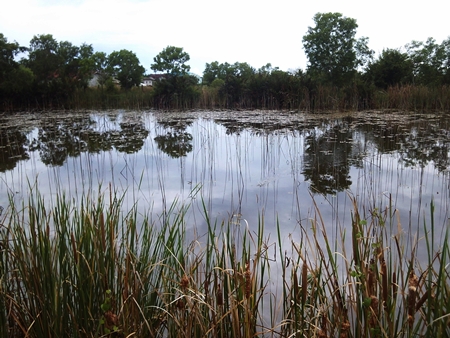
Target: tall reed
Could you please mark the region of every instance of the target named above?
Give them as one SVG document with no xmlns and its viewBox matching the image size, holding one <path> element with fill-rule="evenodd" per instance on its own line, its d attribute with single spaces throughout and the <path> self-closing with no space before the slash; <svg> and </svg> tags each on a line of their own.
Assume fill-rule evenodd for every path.
<svg viewBox="0 0 450 338">
<path fill-rule="evenodd" d="M 252 337 L 256 336 L 305 337 L 450 337 L 450 290 L 448 229 L 437 235 L 432 216 L 430 224 L 424 224 L 424 237 L 414 241 L 412 248 L 407 245 L 413 236 L 405 231 L 391 206 L 381 209 L 366 209 L 352 196 L 353 216 L 348 228 L 343 225 L 337 238 L 330 238 L 318 208 L 308 224 L 301 224 L 301 240 L 284 246 L 279 230 L 278 239 L 272 242 L 264 231 L 264 218 L 260 216 L 258 224 L 251 226 L 243 219 L 233 223 L 221 222 L 210 219 L 205 204 L 201 215 L 208 231 L 188 240 L 187 232 L 196 232 L 187 215 L 189 205 L 175 201 L 155 223 L 150 215 L 139 215 L 136 207 L 124 211 L 123 198 L 109 187 L 84 196 L 78 206 L 61 192 L 51 206 L 35 188 L 30 186 L 29 199 L 19 206 L 11 197 L 10 206 L 2 216 L 0 232 L 0 333 L 2 337 Z M 276 292 L 275 279 L 281 279 L 281 294 Z M 279 255 L 269 255 L 277 245 Z M 439 246 L 434 241 L 440 236 L 443 240 Z M 192 194 L 200 194 L 202 189 L 198 188 Z M 431 202 L 430 214 L 435 213 Z M 419 257 L 418 250 L 426 251 Z"/>
<path fill-rule="evenodd" d="M 303 227 L 302 232 L 305 239 L 302 243 L 293 245 L 291 255 L 284 255 L 283 260 L 292 262 L 291 277 L 292 284 L 285 283 L 288 297 L 285 301 L 287 305 L 283 336 L 297 335 L 311 337 L 450 337 L 450 310 L 448 305 L 450 294 L 448 227 L 442 235 L 442 247 L 436 251 L 432 244 L 436 237 L 434 233 L 434 224 L 424 225 L 424 237 L 420 246 L 418 240 L 414 242 L 411 250 L 407 251 L 407 244 L 414 234 L 407 234 L 396 215 L 390 206 L 383 210 L 370 210 L 363 216 L 355 198 L 351 197 L 353 213 L 350 235 L 347 228 L 340 228 L 341 238 L 330 238 L 320 216 L 320 209 L 310 225 L 310 229 Z M 426 250 L 427 262 L 424 268 L 418 253 L 419 247 Z M 433 216 L 433 202 L 429 213 Z"/>
</svg>

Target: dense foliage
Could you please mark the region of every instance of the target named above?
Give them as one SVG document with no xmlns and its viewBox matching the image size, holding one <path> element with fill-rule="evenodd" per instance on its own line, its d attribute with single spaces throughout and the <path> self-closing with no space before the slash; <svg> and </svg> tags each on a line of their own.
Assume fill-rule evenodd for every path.
<svg viewBox="0 0 450 338">
<path fill-rule="evenodd" d="M 315 27 L 309 27 L 307 33 L 303 38 L 303 43 L 305 51 L 309 61 L 308 69 L 316 78 L 321 79 L 325 82 L 340 86 L 353 81 L 357 66 L 364 66 L 367 61 L 371 59 L 373 52 L 367 46 L 368 38 L 355 39 L 357 24 L 355 19 L 343 17 L 341 13 L 317 13 L 314 17 Z"/>
<path fill-rule="evenodd" d="M 132 51 L 125 50 L 115 51 L 108 55 L 102 52 L 94 52 L 92 45 L 85 44 L 76 46 L 67 41 L 56 41 L 51 34 L 33 36 L 28 48 L 10 41 L 0 32 L 0 110 L 64 108 L 146 108 L 151 107 L 172 109 L 199 108 L 256 108 L 302 110 L 382 109 L 386 108 L 424 110 L 450 110 L 450 37 L 440 43 L 430 37 L 425 42 L 413 41 L 398 49 L 385 49 L 377 57 L 369 47 L 367 37 L 357 38 L 357 21 L 337 13 L 317 13 L 314 17 L 314 27 L 310 27 L 301 40 L 309 62 L 306 70 L 284 71 L 274 67 L 269 63 L 257 69 L 245 62 L 221 63 L 214 61 L 206 64 L 202 79 L 190 73 L 189 54 L 180 47 L 168 46 L 159 53 L 150 67 L 159 77 L 154 76 L 153 86 L 143 88 L 141 84 L 145 71 L 138 58 Z"/>
</svg>

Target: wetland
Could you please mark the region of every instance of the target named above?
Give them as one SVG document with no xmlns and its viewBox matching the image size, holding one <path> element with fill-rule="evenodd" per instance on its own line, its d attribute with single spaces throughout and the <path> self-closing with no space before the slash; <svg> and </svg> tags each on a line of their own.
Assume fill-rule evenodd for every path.
<svg viewBox="0 0 450 338">
<path fill-rule="evenodd" d="M 258 211 L 274 223 L 280 221 L 283 229 L 292 229 L 314 212 L 312 196 L 320 205 L 329 225 L 344 224 L 348 219 L 347 197 L 349 193 L 378 208 L 391 203 L 414 229 L 420 226 L 424 211 L 433 198 L 440 227 L 447 225 L 449 201 L 450 138 L 449 117 L 445 115 L 395 112 L 362 112 L 351 114 L 312 114 L 258 111 L 198 111 L 175 113 L 152 111 L 142 112 L 110 111 L 47 113 L 3 116 L 0 131 L 0 205 L 7 207 L 9 191 L 17 201 L 26 197 L 28 183 L 36 184 L 42 194 L 50 197 L 61 191 L 76 199 L 103 186 L 126 193 L 126 205 L 138 204 L 141 209 L 160 214 L 176 199 L 182 201 L 189 199 L 194 188 L 200 187 L 201 200 L 205 202 L 211 217 L 228 220 L 232 218 L 246 219 L 251 224 L 256 224 Z"/>
<path fill-rule="evenodd" d="M 192 111 L 180 112 L 107 110 L 103 111 L 44 112 L 0 116 L 0 334 L 7 336 L 103 337 L 270 336 L 289 337 L 293 335 L 357 337 L 400 336 L 445 336 L 449 334 L 450 282 L 448 237 L 450 193 L 450 119 L 448 115 L 381 111 L 312 114 L 284 111 Z"/>
</svg>

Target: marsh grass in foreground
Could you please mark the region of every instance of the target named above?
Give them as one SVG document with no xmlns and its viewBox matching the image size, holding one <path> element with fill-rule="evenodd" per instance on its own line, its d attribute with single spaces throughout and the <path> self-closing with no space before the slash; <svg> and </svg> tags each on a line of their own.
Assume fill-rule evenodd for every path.
<svg viewBox="0 0 450 338">
<path fill-rule="evenodd" d="M 448 230 L 444 232 L 439 249 L 433 244 L 436 236 L 433 222 L 424 225 L 424 238 L 417 239 L 409 251 L 406 244 L 414 237 L 405 233 L 392 209 L 364 211 L 353 197 L 353 222 L 340 230 L 340 238 L 329 238 L 318 208 L 312 222 L 301 227 L 301 243 L 291 242 L 289 247 L 281 246 L 280 231 L 275 244 L 264 239 L 264 220 L 262 216 L 255 231 L 250 231 L 247 226 L 213 222 L 204 207 L 203 215 L 209 229 L 206 235 L 188 241 L 186 235 L 188 206 L 175 201 L 156 223 L 150 221 L 150 215 L 138 215 L 136 207 L 124 213 L 122 198 L 110 189 L 99 193 L 98 197 L 84 196 L 80 205 L 75 205 L 61 193 L 52 207 L 48 207 L 39 192 L 30 187 L 29 198 L 23 205 L 16 205 L 11 197 L 9 209 L 4 212 L 0 233 L 0 337 L 242 337 L 265 336 L 298 337 L 450 337 L 450 290 Z M 416 254 L 420 246 L 426 249 L 426 263 L 420 264 Z M 278 262 L 268 255 L 268 247 L 279 246 Z M 279 275 L 281 291 L 278 295 L 270 281 Z"/>
</svg>

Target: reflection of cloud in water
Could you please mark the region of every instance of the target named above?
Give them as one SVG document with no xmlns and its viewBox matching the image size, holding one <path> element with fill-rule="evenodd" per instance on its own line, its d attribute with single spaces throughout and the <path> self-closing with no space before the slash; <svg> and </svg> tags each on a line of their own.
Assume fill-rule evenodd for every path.
<svg viewBox="0 0 450 338">
<path fill-rule="evenodd" d="M 7 190 L 14 191 L 16 201 L 26 197 L 27 177 L 33 182 L 37 176 L 40 192 L 45 196 L 54 196 L 60 187 L 69 196 L 79 200 L 83 194 L 95 194 L 100 183 L 104 192 L 110 185 L 120 193 L 125 193 L 124 213 L 136 203 L 141 214 L 149 212 L 156 217 L 175 200 L 192 204 L 186 225 L 201 232 L 206 230 L 203 214 L 203 202 L 212 220 L 231 220 L 255 230 L 263 217 L 267 233 L 272 233 L 271 241 L 275 241 L 276 227 L 280 224 L 282 241 L 288 241 L 290 237 L 299 240 L 299 227 L 311 228 L 310 219 L 315 217 L 314 198 L 330 234 L 338 235 L 337 227 L 349 227 L 351 223 L 351 204 L 348 200 L 347 189 L 368 207 L 383 208 L 389 204 L 387 193 L 391 193 L 394 207 L 400 210 L 402 223 L 414 222 L 416 228 L 424 223 L 419 221 L 429 211 L 429 203 L 433 196 L 436 206 L 436 224 L 443 225 L 448 216 L 449 202 L 448 177 L 443 168 L 448 168 L 448 157 L 443 156 L 449 145 L 442 134 L 447 125 L 431 127 L 425 124 L 416 129 L 413 136 L 397 135 L 411 129 L 411 122 L 402 116 L 387 122 L 368 115 L 366 121 L 361 117 L 334 120 L 330 125 L 326 117 L 313 116 L 309 125 L 303 114 L 238 113 L 186 112 L 182 119 L 175 113 L 138 114 L 121 112 L 115 119 L 106 114 L 93 114 L 85 124 L 78 121 L 77 128 L 71 130 L 68 121 L 59 123 L 60 129 L 52 129 L 62 139 L 75 140 L 79 144 L 60 153 L 65 159 L 52 166 L 46 166 L 39 151 L 48 150 L 52 147 L 29 148 L 24 141 L 24 148 L 29 159 L 18 161 L 13 169 L 0 173 L 0 205 L 7 206 Z M 424 141 L 424 149 L 417 151 L 405 142 L 414 136 L 414 142 Z M 194 200 L 190 196 L 191 190 L 198 185 L 202 187 Z M 27 124 L 27 130 L 32 130 L 31 138 L 39 137 L 36 129 Z M 414 158 L 417 164 L 407 166 L 403 158 Z M 430 138 L 425 135 L 434 133 L 439 141 L 432 143 Z M 227 123 L 239 126 L 239 132 L 235 132 Z M 51 145 L 56 140 L 48 139 L 47 144 Z"/>
</svg>

